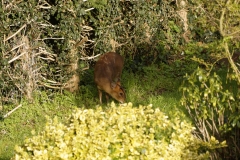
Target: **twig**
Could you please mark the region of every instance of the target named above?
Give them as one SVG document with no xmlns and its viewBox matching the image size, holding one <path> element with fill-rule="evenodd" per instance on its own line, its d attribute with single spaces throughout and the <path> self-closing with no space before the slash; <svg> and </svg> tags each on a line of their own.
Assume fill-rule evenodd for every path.
<svg viewBox="0 0 240 160">
<path fill-rule="evenodd" d="M 81 45 L 85 43 L 87 40 L 88 42 L 88 37 L 86 35 L 81 41 L 75 44 L 74 48 L 76 48 Z"/>
<path fill-rule="evenodd" d="M 13 37 L 17 34 L 24 28 L 26 27 L 26 24 L 24 24 L 20 29 L 11 36 L 9 37 L 5 40 L 4 41 L 4 42 L 7 41 Z"/>
<path fill-rule="evenodd" d="M 20 93 L 24 93 L 24 92 L 20 87 L 20 86 L 15 83 L 14 84 L 19 90 L 20 91 L 22 92 Z M 7 73 L 11 80 L 13 80 L 13 78 L 9 72 L 8 70 Z M 16 79 L 15 76 L 14 78 Z"/>
<path fill-rule="evenodd" d="M 81 69 L 81 71 L 83 71 L 89 69 L 89 66 L 86 67 Z"/>
<path fill-rule="evenodd" d="M 214 118 L 214 114 L 215 116 L 214 111 L 212 107 L 212 134 L 215 134 L 216 131 L 218 135 L 219 134 L 218 129 L 215 123 Z M 219 115 L 220 117 L 220 112 Z M 219 117 L 218 118 L 219 120 Z M 220 124 L 219 123 L 219 125 L 220 125 Z"/>
<path fill-rule="evenodd" d="M 48 57 L 49 58 L 40 57 L 40 56 L 38 57 L 44 60 L 48 60 L 55 61 L 55 59 Z"/>
<path fill-rule="evenodd" d="M 45 9 L 50 9 L 51 7 L 51 5 L 45 1 L 45 3 L 41 5 L 37 6 L 40 8 Z"/>
<path fill-rule="evenodd" d="M 2 117 L 5 118 L 6 118 L 16 110 L 22 106 L 22 104 L 19 105 L 9 112 Z"/>
<path fill-rule="evenodd" d="M 28 52 L 24 52 L 19 55 L 13 58 L 12 60 L 8 61 L 8 65 L 9 64 L 16 60 L 22 56 L 26 53 Z"/>
<path fill-rule="evenodd" d="M 232 58 L 231 59 L 231 55 L 228 47 L 228 45 L 227 42 L 224 43 L 225 53 L 226 54 L 229 62 L 237 77 L 238 81 L 239 83 L 240 81 L 240 72 L 234 62 Z"/>
<path fill-rule="evenodd" d="M 100 54 L 90 57 L 83 57 L 79 59 L 83 60 L 90 60 L 95 58 L 101 55 L 102 54 Z"/>
<path fill-rule="evenodd" d="M 44 67 L 42 66 L 34 70 L 33 70 L 32 74 L 33 72 L 33 74 L 38 71 L 42 68 Z"/>
<path fill-rule="evenodd" d="M 204 119 L 203 119 L 202 123 L 202 127 L 203 131 L 202 133 L 204 136 L 204 140 L 206 136 L 208 143 L 210 141 L 210 137 L 206 127 Z"/>
<path fill-rule="evenodd" d="M 39 24 L 40 26 L 45 27 L 50 27 L 57 28 L 57 27 L 51 24 Z"/>
<path fill-rule="evenodd" d="M 95 8 L 88 8 L 90 9 L 86 9 L 85 12 L 93 10 Z"/>
<path fill-rule="evenodd" d="M 240 151 L 240 150 L 237 144 L 236 145 L 236 141 L 238 140 L 234 139 L 231 137 L 233 139 L 232 142 L 233 142 L 235 146 L 233 147 L 236 147 L 238 151 L 239 153 Z"/>
<path fill-rule="evenodd" d="M 55 84 L 57 85 L 61 85 L 59 86 L 54 86 L 46 84 L 42 82 L 39 82 L 39 84 L 48 88 L 55 89 L 65 89 L 66 87 L 65 88 L 66 84 Z"/>
<path fill-rule="evenodd" d="M 223 28 L 223 22 L 226 10 L 227 5 L 230 3 L 230 0 L 228 0 L 226 3 L 226 4 L 222 10 L 221 16 L 219 22 L 219 29 L 220 33 L 223 37 L 226 36 L 226 35 Z"/>
<path fill-rule="evenodd" d="M 86 31 L 94 30 L 93 29 L 93 28 L 89 26 L 82 26 L 82 29 Z"/>
<path fill-rule="evenodd" d="M 16 46 L 9 51 L 8 53 L 9 53 L 22 46 L 26 44 L 24 43 L 21 44 L 17 46 Z"/>
<path fill-rule="evenodd" d="M 55 54 L 53 54 L 49 52 L 47 52 L 45 48 L 43 48 L 39 47 L 39 52 L 34 55 L 35 57 L 39 55 L 43 54 L 53 57 L 57 57 L 57 55 Z"/>
<path fill-rule="evenodd" d="M 58 82 L 51 80 L 46 79 L 47 81 L 54 84 L 58 84 L 60 82 Z"/>
<path fill-rule="evenodd" d="M 232 33 L 228 34 L 227 35 L 224 31 L 223 24 L 224 17 L 226 10 L 227 5 L 230 3 L 230 0 L 228 0 L 226 3 L 226 4 L 225 8 L 223 8 L 219 22 L 219 30 L 222 36 L 226 37 L 229 36 L 233 36 L 233 35 L 238 33 L 239 31 L 240 33 L 240 30 L 238 30 Z"/>
<path fill-rule="evenodd" d="M 43 83 L 39 83 L 42 85 L 49 88 L 54 89 L 61 89 L 63 87 L 59 87 L 51 86 Z"/>
<path fill-rule="evenodd" d="M 48 7 L 43 6 L 39 6 L 39 8 L 46 9 L 50 9 L 52 7 L 50 6 L 46 6 Z"/>
<path fill-rule="evenodd" d="M 36 40 L 41 40 L 42 41 L 51 39 L 52 40 L 63 40 L 65 38 L 61 37 L 63 38 L 48 38 L 38 39 Z"/>
</svg>

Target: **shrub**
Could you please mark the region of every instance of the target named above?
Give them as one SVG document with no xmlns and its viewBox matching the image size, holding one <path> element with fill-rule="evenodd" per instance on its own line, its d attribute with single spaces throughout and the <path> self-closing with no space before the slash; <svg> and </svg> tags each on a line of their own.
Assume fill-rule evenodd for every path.
<svg viewBox="0 0 240 160">
<path fill-rule="evenodd" d="M 238 143 L 234 143 L 238 141 L 240 121 L 239 123 L 239 92 L 237 79 L 234 72 L 229 68 L 229 72 L 225 73 L 224 70 L 216 72 L 213 70 L 209 72 L 199 68 L 190 75 L 186 75 L 185 80 L 181 89 L 183 93 L 181 100 L 182 105 L 186 108 L 196 127 L 197 128 L 195 134 L 199 137 L 205 141 L 210 141 L 212 135 L 219 140 L 226 140 L 228 147 L 221 151 L 217 152 L 213 155 L 214 159 L 225 159 L 231 157 L 230 159 L 234 159 L 234 157 L 239 157 L 239 152 L 235 149 L 240 147 Z"/>
<path fill-rule="evenodd" d="M 88 10 L 93 7 L 84 1 L 63 1 L 65 0 L 41 1 L 30 0 L 28 1 L 13 2 L 7 1 L 1 4 L 0 13 L 1 20 L 0 39 L 0 76 L 0 100 L 5 104 L 17 103 L 22 97 L 26 97 L 32 100 L 33 92 L 40 89 L 49 89 L 49 92 L 53 92 L 57 89 L 67 89 L 73 92 L 78 89 L 79 75 L 87 65 L 86 60 L 79 60 L 79 57 L 88 57 L 87 54 L 93 43 L 89 34 L 93 30 L 87 20 L 89 14 Z"/>
<path fill-rule="evenodd" d="M 205 150 L 199 153 L 199 148 L 202 146 L 212 147 L 221 145 L 213 138 L 211 144 L 209 143 L 202 142 L 191 134 L 194 128 L 189 124 L 176 118 L 170 121 L 165 114 L 158 109 L 153 109 L 151 105 L 147 106 L 132 107 L 131 102 L 122 106 L 116 107 L 114 103 L 112 103 L 110 108 L 105 111 L 99 106 L 95 110 L 91 109 L 77 109 L 64 124 L 58 122 L 57 118 L 49 119 L 45 129 L 40 134 L 26 140 L 24 146 L 15 146 L 16 153 L 14 159 L 98 159 L 175 159 L 207 159 L 210 153 Z"/>
</svg>

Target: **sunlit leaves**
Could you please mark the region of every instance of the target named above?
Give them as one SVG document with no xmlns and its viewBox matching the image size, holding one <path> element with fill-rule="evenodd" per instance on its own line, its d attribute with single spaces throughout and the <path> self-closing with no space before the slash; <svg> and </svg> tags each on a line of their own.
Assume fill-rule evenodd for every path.
<svg viewBox="0 0 240 160">
<path fill-rule="evenodd" d="M 186 107 L 190 115 L 194 120 L 195 123 L 203 138 L 207 138 L 210 142 L 209 135 L 215 135 L 216 133 L 220 134 L 222 132 L 227 132 L 231 127 L 231 125 L 235 127 L 239 120 L 235 114 L 238 106 L 238 102 L 236 101 L 238 98 L 235 90 L 230 87 L 233 83 L 228 80 L 225 80 L 228 82 L 224 82 L 217 73 L 209 73 L 203 70 L 198 68 L 193 74 L 186 76 L 186 81 L 181 89 L 183 92 L 183 96 L 180 103 Z M 205 123 L 209 124 L 206 128 Z M 228 90 L 231 89 L 231 91 Z"/>
<path fill-rule="evenodd" d="M 132 107 L 131 103 L 120 106 L 116 106 L 113 102 L 110 108 L 104 111 L 100 106 L 95 109 L 77 109 L 66 122 L 65 124 L 59 123 L 57 118 L 49 119 L 45 129 L 38 135 L 28 139 L 25 141 L 25 145 L 21 147 L 16 146 L 16 152 L 15 159 L 54 159 L 58 158 L 63 159 L 160 159 L 177 159 L 182 158 L 191 160 L 193 155 L 196 159 L 203 159 L 209 156 L 208 152 L 204 153 L 198 154 L 198 150 L 201 145 L 208 145 L 213 148 L 220 145 L 217 140 L 213 145 L 209 144 L 206 144 L 193 137 L 191 133 L 194 129 L 189 123 L 182 121 L 177 118 L 171 120 L 158 109 L 153 109 L 152 105 L 146 106 Z"/>
</svg>

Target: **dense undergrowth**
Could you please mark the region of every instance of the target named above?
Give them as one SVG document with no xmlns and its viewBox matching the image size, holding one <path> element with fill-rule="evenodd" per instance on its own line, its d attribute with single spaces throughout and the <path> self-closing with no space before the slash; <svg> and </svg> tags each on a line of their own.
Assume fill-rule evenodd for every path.
<svg viewBox="0 0 240 160">
<path fill-rule="evenodd" d="M 31 131 L 34 130 L 37 134 L 42 130 L 46 122 L 46 116 L 52 118 L 56 116 L 60 122 L 64 122 L 66 117 L 67 117 L 77 108 L 90 108 L 94 109 L 98 103 L 98 93 L 95 85 L 93 81 L 93 71 L 90 69 L 83 74 L 79 94 L 74 95 L 67 92 L 49 95 L 45 92 L 41 92 L 35 93 L 34 99 L 32 103 L 22 100 L 22 106 L 8 117 L 1 121 L 0 132 L 1 130 L 0 144 L 1 142 L 0 151 L 0 159 L 10 159 L 14 153 L 14 145 L 22 145 L 25 139 L 31 136 Z M 178 91 L 178 87 L 181 82 L 181 78 L 177 79 L 170 76 L 171 75 L 165 76 L 163 71 L 159 69 L 160 67 L 153 66 L 144 68 L 142 73 L 130 73 L 125 70 L 122 77 L 122 82 L 126 90 L 128 102 L 132 102 L 135 106 L 152 104 L 156 108 L 160 108 L 162 112 L 166 113 L 170 118 L 178 116 L 179 118 L 188 120 L 183 112 L 185 108 L 178 108 L 177 105 L 181 96 Z M 6 106 L 7 110 L 3 110 L 4 113 L 8 112 L 16 106 Z M 103 108 L 108 108 L 105 98 L 104 101 Z"/>
<path fill-rule="evenodd" d="M 152 105 L 135 107 L 130 103 L 122 105 L 116 105 L 112 102 L 108 109 L 104 110 L 99 106 L 94 109 L 78 109 L 69 117 L 65 123 L 58 122 L 57 118 L 48 121 L 45 128 L 41 133 L 26 140 L 24 146 L 15 146 L 16 152 L 14 159 L 64 159 L 68 160 L 73 159 L 107 159 L 105 160 L 117 159 L 189 159 L 206 160 L 209 156 L 209 150 L 200 150 L 201 147 L 205 145 L 205 148 L 213 148 L 220 145 L 219 143 L 215 138 L 211 137 L 211 143 L 203 142 L 193 135 L 192 132 L 194 129 L 191 124 L 179 119 L 179 117 L 171 118 L 169 119 L 159 108 L 153 109 Z"/>
<path fill-rule="evenodd" d="M 66 119 L 76 108 L 87 109 L 95 109 L 98 104 L 97 90 L 93 81 L 93 73 L 92 69 L 87 70 L 91 62 L 95 59 L 97 55 L 112 50 L 117 52 L 125 57 L 125 67 L 122 79 L 127 95 L 127 102 L 132 102 L 134 107 L 152 105 L 154 109 L 158 108 L 171 119 L 175 117 L 191 122 L 197 129 L 195 135 L 207 142 L 211 141 L 212 134 L 220 141 L 227 141 L 228 147 L 219 149 L 212 155 L 211 159 L 238 159 L 240 155 L 239 148 L 240 144 L 239 87 L 240 82 L 239 59 L 240 52 L 239 33 L 239 1 L 209 1 L 205 0 L 185 1 L 152 0 L 147 3 L 143 1 L 114 1 L 110 0 L 68 1 L 30 1 L 4 1 L 0 10 L 0 16 L 2 20 L 0 56 L 0 159 L 10 159 L 14 154 L 14 145 L 24 145 L 24 139 L 31 137 L 31 130 L 40 133 L 47 122 L 45 116 L 52 118 L 57 116 L 59 121 L 64 123 Z M 6 118 L 3 118 L 5 114 L 20 104 L 20 108 Z M 64 88 L 72 92 L 80 88 L 79 92 L 75 95 L 64 91 L 55 91 Z M 178 90 L 185 74 L 185 80 L 182 89 L 183 97 Z M 103 106 L 104 111 L 110 107 L 105 102 Z M 219 74 L 220 69 L 224 69 L 225 75 Z M 78 74 L 81 74 L 80 87 Z M 230 68 L 225 69 L 224 64 Z M 154 64 L 159 66 L 149 66 Z M 182 105 L 178 105 L 181 100 Z M 201 69 L 197 70 L 198 65 Z M 168 65 L 159 65 L 163 63 Z"/>
</svg>

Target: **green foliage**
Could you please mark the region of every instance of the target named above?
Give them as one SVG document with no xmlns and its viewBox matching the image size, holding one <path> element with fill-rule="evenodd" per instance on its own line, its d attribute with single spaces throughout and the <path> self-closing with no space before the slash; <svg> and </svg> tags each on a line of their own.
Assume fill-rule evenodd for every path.
<svg viewBox="0 0 240 160">
<path fill-rule="evenodd" d="M 160 158 L 167 159 L 205 159 L 209 156 L 209 152 L 204 152 L 198 153 L 198 150 L 203 143 L 194 137 L 191 133 L 193 129 L 189 124 L 176 118 L 172 121 L 158 109 L 153 109 L 151 105 L 147 106 L 132 107 L 132 103 L 130 103 L 117 107 L 113 102 L 110 108 L 105 111 L 100 107 L 97 107 L 96 110 L 90 109 L 77 109 L 65 123 L 60 123 L 57 118 L 49 119 L 44 131 L 26 140 L 24 146 L 16 146 L 16 154 L 14 159 L 91 159 L 156 159 Z M 224 143 L 221 144 L 213 138 L 212 139 L 211 143 L 205 143 L 205 146 L 212 147 L 223 146 Z"/>
<path fill-rule="evenodd" d="M 190 113 L 196 111 L 198 120 L 199 119 L 203 119 L 205 120 L 210 118 L 210 119 L 214 120 L 213 115 L 218 115 L 219 118 L 223 118 L 224 111 L 226 111 L 226 106 L 234 101 L 234 98 L 232 93 L 231 93 L 227 90 L 223 90 L 222 80 L 221 80 L 219 76 L 215 73 L 213 75 L 209 75 L 203 70 L 199 68 L 191 75 L 186 75 L 186 80 L 182 89 L 183 92 L 182 105 L 186 106 Z M 220 122 L 222 123 L 218 125 L 221 125 L 225 122 Z"/>
<path fill-rule="evenodd" d="M 171 73 L 155 65 L 153 65 L 146 67 L 142 67 L 142 71 L 139 71 L 135 74 L 128 71 L 123 71 L 122 80 L 123 87 L 127 90 L 126 91 L 127 101 L 131 101 L 133 103 L 137 105 L 143 104 L 145 105 L 149 104 L 153 104 L 153 106 L 161 106 L 161 108 L 165 113 L 169 113 L 170 110 L 171 112 L 171 108 L 175 106 L 178 102 L 180 98 L 180 96 L 177 88 L 180 86 L 182 78 L 180 77 L 175 77 L 171 76 Z M 163 104 L 163 101 L 165 101 L 165 104 Z"/>
<path fill-rule="evenodd" d="M 158 60 L 162 61 L 166 61 L 166 56 L 176 53 L 174 49 L 179 49 L 179 44 L 183 43 L 181 35 L 183 31 L 181 19 L 177 16 L 177 10 L 174 1 L 168 1 L 166 0 L 162 1 L 154 0 L 146 2 L 144 1 L 117 1 L 109 0 L 104 8 L 97 8 L 91 14 L 92 21 L 94 22 L 93 27 L 95 30 L 95 38 L 96 44 L 94 49 L 96 53 L 103 53 L 112 50 L 116 50 L 130 59 L 136 59 L 136 63 L 140 63 L 145 65 L 154 63 Z"/>
<path fill-rule="evenodd" d="M 82 73 L 79 93 L 74 95 L 65 91 L 61 94 L 57 93 L 41 92 L 34 94 L 32 103 L 22 102 L 22 107 L 1 122 L 0 123 L 1 132 L 0 137 L 0 159 L 10 159 L 14 153 L 14 145 L 22 145 L 25 138 L 30 136 L 31 130 L 41 131 L 46 122 L 45 115 L 52 117 L 56 114 L 60 121 L 64 121 L 66 116 L 73 112 L 75 106 L 94 109 L 99 102 L 97 88 L 93 80 L 93 71 L 92 68 Z M 160 108 L 170 119 L 178 117 L 182 120 L 190 121 L 182 112 L 183 108 L 177 105 L 180 99 L 180 95 L 177 89 L 182 80 L 181 77 L 177 78 L 168 75 L 165 70 L 157 68 L 155 64 L 154 66 L 143 68 L 144 72 L 143 73 L 139 72 L 134 74 L 124 70 L 121 81 L 127 93 L 127 101 L 130 101 L 137 105 L 141 104 L 145 105 L 149 104 L 153 104 L 153 108 Z M 16 106 L 5 105 L 4 103 L 2 113 L 5 114 Z M 104 100 L 103 101 L 104 103 L 102 107 L 104 110 L 109 107 L 105 100 L 105 96 L 103 96 Z"/>
<path fill-rule="evenodd" d="M 203 0 L 189 0 L 189 27 L 191 31 L 190 37 L 192 41 L 186 48 L 186 54 L 199 64 L 205 71 L 198 69 L 191 75 L 186 77 L 185 87 L 182 88 L 184 95 L 182 102 L 185 107 L 187 108 L 197 127 L 202 138 L 209 141 L 209 135 L 215 135 L 219 139 L 226 139 L 229 146 L 221 152 L 216 153 L 215 159 L 227 159 L 225 158 L 235 159 L 239 157 L 239 153 L 238 151 L 239 145 L 234 142 L 239 141 L 239 92 L 238 86 L 240 85 L 239 67 L 237 63 L 239 59 L 238 58 L 234 59 L 234 55 L 238 53 L 240 45 L 239 40 L 240 34 L 239 29 L 240 25 L 238 21 L 240 14 L 239 12 L 240 8 L 239 1 L 221 1 L 215 0 L 211 1 Z M 221 58 L 225 65 L 218 62 Z M 229 67 L 223 67 L 227 65 Z M 221 74 L 222 71 L 225 74 Z"/>
<path fill-rule="evenodd" d="M 30 137 L 31 130 L 36 130 L 36 133 L 42 132 L 41 131 L 46 122 L 45 115 L 49 115 L 52 119 L 56 114 L 59 122 L 63 122 L 65 125 L 67 115 L 73 112 L 75 106 L 95 109 L 99 101 L 97 89 L 93 81 L 93 77 L 92 70 L 88 70 L 83 74 L 79 94 L 73 95 L 67 92 L 60 94 L 52 93 L 52 94 L 41 92 L 35 95 L 32 103 L 28 103 L 24 102 L 22 107 L 16 111 L 7 118 L 0 122 L 2 128 L 1 129 L 2 133 L 0 139 L 0 150 L 0 159 L 10 159 L 14 153 L 14 145 L 23 145 L 23 141 L 26 137 Z M 124 70 L 122 77 L 122 83 L 124 86 L 127 93 L 127 101 L 131 101 L 137 106 L 140 104 L 153 104 L 153 110 L 158 108 L 168 116 L 168 121 L 174 122 L 176 118 L 180 121 L 183 121 L 188 124 L 190 122 L 188 117 L 183 113 L 184 109 L 178 103 L 181 95 L 177 89 L 182 79 L 181 77 L 175 77 L 169 76 L 168 72 L 161 68 L 157 68 L 156 65 L 149 67 L 143 67 L 144 72 L 139 72 L 136 74 L 130 73 Z M 4 105 L 4 114 L 14 108 L 14 106 Z M 109 107 L 104 99 L 103 111 Z M 200 151 L 206 151 L 204 147 L 200 147 Z M 199 142 L 202 146 L 209 145 Z M 169 139 L 169 135 L 167 134 L 167 139 Z M 197 144 L 195 148 L 199 148 Z M 173 127 L 170 125 L 169 129 Z M 2 131 L 8 131 L 5 133 Z"/>
<path fill-rule="evenodd" d="M 58 0 L 39 2 L 31 0 L 11 3 L 7 2 L 2 4 L 1 13 L 3 28 L 0 32 L 0 36 L 3 40 L 1 44 L 0 60 L 1 72 L 0 83 L 1 89 L 0 94 L 2 95 L 4 103 L 11 102 L 17 103 L 16 101 L 26 95 L 31 98 L 33 91 L 40 88 L 59 88 L 77 71 L 69 69 L 73 61 L 77 63 L 80 58 L 88 56 L 90 52 L 97 53 L 101 53 L 112 50 L 117 50 L 127 58 L 134 59 L 133 65 L 137 67 L 154 63 L 162 62 L 167 63 L 169 54 L 180 53 L 179 44 L 183 43 L 181 36 L 182 32 L 182 23 L 176 12 L 176 4 L 172 1 L 160 1 L 156 0 L 145 3 L 144 1 L 107 1 L 105 0 L 73 1 Z M 86 37 L 89 39 L 83 43 L 77 43 Z M 80 66 L 88 63 L 80 60 Z M 18 56 L 22 58 L 9 62 Z M 20 56 L 22 52 L 27 56 Z M 83 68 L 77 70 L 81 72 Z M 9 96 L 14 94 L 16 97 Z"/>
<path fill-rule="evenodd" d="M 92 28 L 88 26 L 88 21 L 83 20 L 90 15 L 86 11 L 88 8 L 87 4 L 82 1 L 67 1 L 61 0 L 45 1 L 41 1 L 29 0 L 31 1 L 9 2 L 3 2 L 0 10 L 2 27 L 0 33 L 1 40 L 0 59 L 1 74 L 0 81 L 0 94 L 1 100 L 5 103 L 14 103 L 24 96 L 31 98 L 33 91 L 40 88 L 60 88 L 76 71 L 68 68 L 70 67 L 72 62 L 77 63 L 78 58 L 84 53 L 85 56 L 91 42 L 84 42 L 89 45 L 77 45 L 79 41 L 88 36 Z M 15 95 L 15 97 L 11 97 L 11 95 Z"/>
<path fill-rule="evenodd" d="M 226 57 L 224 53 L 225 51 L 221 40 L 225 39 L 229 39 L 228 43 L 231 53 L 235 50 L 239 48 L 239 24 L 237 20 L 240 18 L 239 10 L 239 6 L 240 6 L 238 1 L 219 1 L 215 0 L 211 1 L 203 0 L 195 0 L 193 1 L 189 1 L 189 27 L 191 32 L 190 36 L 194 43 L 196 42 L 195 52 L 199 53 L 199 49 L 202 51 L 202 46 L 204 46 L 205 58 L 203 59 L 207 60 L 210 55 L 220 57 Z"/>
<path fill-rule="evenodd" d="M 223 79 L 226 77 L 226 73 L 222 72 L 207 72 L 204 70 L 199 68 L 190 75 L 186 75 L 185 80 L 181 89 L 183 96 L 181 100 L 181 104 L 187 108 L 188 112 L 195 124 L 197 128 L 198 132 L 194 133 L 196 134 L 206 141 L 210 141 L 212 135 L 216 137 L 221 140 L 226 139 L 230 144 L 233 143 L 231 138 L 229 138 L 229 135 L 234 134 L 235 125 L 239 125 L 239 92 L 237 88 L 237 83 L 236 78 L 231 79 Z M 233 74 L 227 73 L 230 78 Z M 221 76 L 220 78 L 219 73 Z"/>
<path fill-rule="evenodd" d="M 58 117 L 59 121 L 64 121 L 72 112 L 72 110 L 76 108 L 75 99 L 73 95 L 65 93 L 65 95 L 56 93 L 50 96 L 44 92 L 35 93 L 33 103 L 29 103 L 26 99 L 21 101 L 22 106 L 5 119 L 1 119 L 0 124 L 0 159 L 10 159 L 14 154 L 14 146 L 23 144 L 24 140 L 31 135 L 31 131 L 34 130 L 39 133 L 44 128 L 46 121 L 46 115 L 52 118 L 56 116 Z M 11 105 L 3 105 L 3 113 L 5 114 L 17 106 Z"/>
</svg>

